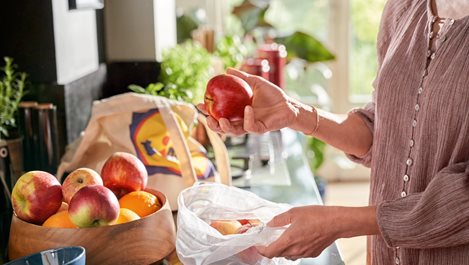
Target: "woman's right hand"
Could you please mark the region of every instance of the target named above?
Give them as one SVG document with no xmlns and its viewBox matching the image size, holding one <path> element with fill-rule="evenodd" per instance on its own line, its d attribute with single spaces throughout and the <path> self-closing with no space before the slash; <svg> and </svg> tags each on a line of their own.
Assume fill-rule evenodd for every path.
<svg viewBox="0 0 469 265">
<path fill-rule="evenodd" d="M 258 76 L 248 74 L 244 72 L 229 68 L 226 73 L 239 77 L 248 83 L 253 90 L 253 98 L 251 106 L 247 106 L 244 110 L 244 120 L 237 122 L 230 122 L 228 119 L 222 118 L 217 121 L 212 117 L 209 116 L 207 122 L 211 129 L 220 133 L 235 135 L 241 135 L 247 133 L 257 133 L 259 134 L 288 127 L 295 129 L 304 128 L 304 124 L 300 126 L 298 117 L 303 110 L 312 108 L 303 104 L 287 95 L 281 88 Z M 203 113 L 208 114 L 205 104 L 199 104 L 198 107 Z"/>
</svg>

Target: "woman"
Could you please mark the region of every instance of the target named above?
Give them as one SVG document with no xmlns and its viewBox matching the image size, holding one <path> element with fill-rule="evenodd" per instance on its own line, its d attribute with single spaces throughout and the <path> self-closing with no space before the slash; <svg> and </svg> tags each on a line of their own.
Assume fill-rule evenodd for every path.
<svg viewBox="0 0 469 265">
<path fill-rule="evenodd" d="M 277 87 L 260 78 L 230 69 L 228 73 L 241 77 L 253 87 L 254 95 L 252 106 L 246 108 L 243 124 L 234 124 L 225 119 L 219 121 L 209 118 L 209 124 L 212 129 L 221 133 L 238 134 L 249 132 L 259 133 L 289 127 L 320 139 L 344 151 L 353 160 L 371 167 L 371 182 L 369 207 L 348 207 L 314 206 L 298 207 L 277 216 L 270 222 L 270 226 L 290 226 L 277 241 L 266 247 L 259 247 L 258 251 L 264 256 L 273 257 L 283 256 L 293 260 L 303 257 L 314 257 L 338 238 L 368 235 L 368 264 L 380 265 L 395 264 L 423 265 L 436 264 L 469 264 L 469 1 L 419 0 L 389 0 L 384 11 L 378 39 L 379 70 L 374 85 L 373 101 L 363 108 L 350 111 L 344 118 L 305 105 L 287 96 Z M 199 105 L 199 109 L 205 110 L 205 105 Z"/>
</svg>

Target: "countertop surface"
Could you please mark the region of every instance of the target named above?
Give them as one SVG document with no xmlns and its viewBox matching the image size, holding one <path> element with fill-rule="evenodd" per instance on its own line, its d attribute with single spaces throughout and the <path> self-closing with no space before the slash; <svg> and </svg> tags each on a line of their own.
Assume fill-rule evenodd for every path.
<svg viewBox="0 0 469 265">
<path fill-rule="evenodd" d="M 275 168 L 281 168 L 284 163 L 288 172 L 287 180 L 276 185 L 247 185 L 242 188 L 251 191 L 261 197 L 274 202 L 290 204 L 294 206 L 315 205 L 321 205 L 322 201 L 317 188 L 314 178 L 307 161 L 304 155 L 302 142 L 305 137 L 289 129 L 279 131 L 270 133 L 273 138 L 280 139 L 280 146 L 274 142 L 274 149 L 280 149 L 275 151 L 283 157 L 277 157 Z M 313 258 L 302 259 L 300 265 L 339 265 L 344 264 L 336 244 L 334 243 L 322 252 L 320 256 Z M 256 179 L 256 173 L 253 169 L 251 179 Z"/>
</svg>

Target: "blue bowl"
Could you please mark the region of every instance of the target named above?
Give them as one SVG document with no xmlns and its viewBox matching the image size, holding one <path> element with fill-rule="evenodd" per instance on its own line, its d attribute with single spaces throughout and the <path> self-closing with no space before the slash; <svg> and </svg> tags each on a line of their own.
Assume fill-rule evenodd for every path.
<svg viewBox="0 0 469 265">
<path fill-rule="evenodd" d="M 73 247 L 66 247 L 47 250 L 43 251 L 27 256 L 11 261 L 4 265 L 85 265 L 86 258 L 85 249 L 79 246 L 75 246 Z"/>
</svg>

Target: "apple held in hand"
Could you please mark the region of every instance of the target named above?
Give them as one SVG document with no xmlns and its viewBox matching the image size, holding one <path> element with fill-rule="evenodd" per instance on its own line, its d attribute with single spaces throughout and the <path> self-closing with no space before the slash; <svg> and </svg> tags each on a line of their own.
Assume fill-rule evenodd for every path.
<svg viewBox="0 0 469 265">
<path fill-rule="evenodd" d="M 225 118 L 231 121 L 243 120 L 244 115 L 244 109 L 247 105 L 251 105 L 252 103 L 253 92 L 250 86 L 242 79 L 233 75 L 223 74 L 214 77 L 208 82 L 205 93 L 204 102 L 210 115 L 217 120 L 221 118 Z"/>
<path fill-rule="evenodd" d="M 113 223 L 117 220 L 119 213 L 119 203 L 116 197 L 112 191 L 105 187 L 100 185 L 90 185 L 82 188 L 74 195 L 70 202 L 68 212 L 71 220 L 77 227 L 90 227 L 105 226 Z"/>
<path fill-rule="evenodd" d="M 24 174 L 19 178 L 12 191 L 11 197 L 13 208 L 17 216 L 24 221 L 36 224 L 41 224 L 52 215 L 56 213 L 61 206 L 62 200 L 62 190 L 59 181 L 52 175 L 43 171 L 31 171 Z"/>
<path fill-rule="evenodd" d="M 62 190 L 65 203 L 69 203 L 75 193 L 80 189 L 86 186 L 91 185 L 104 185 L 101 176 L 95 171 L 91 169 L 87 168 L 79 168 L 70 173 L 65 180 L 62 185 Z"/>
<path fill-rule="evenodd" d="M 148 179 L 148 173 L 143 163 L 133 154 L 122 152 L 116 152 L 107 159 L 101 171 L 101 175 L 104 185 L 113 191 L 116 195 L 119 198 L 128 193 L 133 191 L 137 191 L 145 189 Z"/>
</svg>

